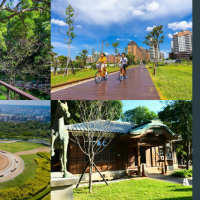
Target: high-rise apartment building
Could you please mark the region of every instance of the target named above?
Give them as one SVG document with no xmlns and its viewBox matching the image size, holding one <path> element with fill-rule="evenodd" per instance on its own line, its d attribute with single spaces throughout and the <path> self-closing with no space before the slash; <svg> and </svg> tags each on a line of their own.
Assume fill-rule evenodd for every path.
<svg viewBox="0 0 200 200">
<path fill-rule="evenodd" d="M 133 54 L 131 55 L 135 55 L 135 61 L 139 60 L 143 60 L 143 53 L 141 48 L 133 41 L 132 40 L 129 44 L 128 42 L 128 53 Z"/>
<path fill-rule="evenodd" d="M 151 62 L 155 62 L 155 49 L 154 45 L 151 43 L 150 44 L 150 60 Z M 156 58 L 157 56 L 157 61 L 159 61 L 160 57 L 160 53 L 159 46 L 158 44 L 156 51 L 157 52 L 156 55 L 157 54 Z"/>
<path fill-rule="evenodd" d="M 132 42 L 128 43 L 128 53 L 129 53 L 135 56 L 135 61 L 140 60 L 149 60 L 150 58 L 150 54 L 149 50 L 142 48 L 144 47 L 139 47 L 134 41 L 130 41 Z"/>
<path fill-rule="evenodd" d="M 160 59 L 164 59 L 164 53 L 160 52 L 160 56 L 159 57 Z"/>
<path fill-rule="evenodd" d="M 173 51 L 175 59 L 181 59 L 179 58 L 189 59 L 189 58 L 192 53 L 192 48 L 193 36 L 191 31 L 185 30 L 185 31 L 183 30 L 178 33 L 173 35 Z"/>
<path fill-rule="evenodd" d="M 183 30 L 178 33 L 173 35 L 173 39 L 174 53 L 185 52 L 185 51 L 189 54 L 191 54 L 192 48 L 192 32 L 190 31 L 183 31 Z"/>
<path fill-rule="evenodd" d="M 174 53 L 174 48 L 173 41 L 171 41 L 171 53 Z"/>
</svg>

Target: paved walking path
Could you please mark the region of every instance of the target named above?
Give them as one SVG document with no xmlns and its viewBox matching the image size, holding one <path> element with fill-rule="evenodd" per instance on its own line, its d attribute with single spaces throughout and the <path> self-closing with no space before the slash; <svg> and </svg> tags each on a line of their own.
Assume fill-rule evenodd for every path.
<svg viewBox="0 0 200 200">
<path fill-rule="evenodd" d="M 170 175 L 154 174 L 148 174 L 148 178 L 156 180 L 164 181 L 173 183 L 182 184 L 183 184 L 183 180 L 184 178 L 172 176 Z M 188 179 L 189 185 L 192 186 L 192 177 L 191 177 L 189 178 Z"/>
<path fill-rule="evenodd" d="M 177 184 L 181 184 L 182 186 L 183 182 L 183 179 L 185 178 L 170 176 L 172 175 L 167 175 L 157 174 L 159 173 L 155 174 L 151 173 L 150 175 L 149 173 L 147 177 L 140 177 L 128 178 L 124 178 L 108 181 L 107 180 L 108 184 L 111 183 L 119 182 L 133 179 L 135 180 L 150 179 L 158 180 L 162 181 L 169 182 Z M 99 182 L 93 182 L 92 185 L 103 184 L 105 184 L 105 182 L 103 181 Z M 79 184 L 79 187 L 88 186 L 88 183 L 82 183 L 84 184 Z M 192 186 L 192 177 L 190 178 L 188 178 L 189 185 Z M 73 185 L 73 188 L 76 188 L 76 185 Z"/>
<path fill-rule="evenodd" d="M 16 155 L 25 155 L 34 154 L 38 152 L 45 151 L 49 153 L 50 151 L 49 147 L 41 147 L 31 150 L 24 151 L 13 153 Z"/>
<path fill-rule="evenodd" d="M 141 65 L 127 70 L 127 79 L 123 80 L 124 81 L 119 81 L 119 72 L 109 75 L 107 81 L 103 80 L 100 84 L 96 84 L 94 79 L 87 82 L 56 91 L 51 93 L 51 99 L 54 100 L 128 100 L 160 100 L 160 98 L 152 80 L 147 69 L 145 65 Z"/>
</svg>

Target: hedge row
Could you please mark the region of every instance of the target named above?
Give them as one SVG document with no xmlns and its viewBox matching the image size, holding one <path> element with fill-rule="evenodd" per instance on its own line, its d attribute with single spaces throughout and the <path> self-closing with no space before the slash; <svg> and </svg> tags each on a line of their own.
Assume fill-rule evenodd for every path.
<svg viewBox="0 0 200 200">
<path fill-rule="evenodd" d="M 45 158 L 50 161 L 51 160 L 51 156 L 50 153 L 45 152 L 45 151 L 41 152 L 37 152 L 37 156 L 38 155 L 43 158 Z"/>
<path fill-rule="evenodd" d="M 50 195 L 48 198 L 47 196 L 51 191 L 51 187 L 46 188 L 44 191 L 43 191 L 34 197 L 33 197 L 30 199 L 28 200 L 41 200 L 42 198 L 47 199 L 51 200 L 50 199 Z"/>
<path fill-rule="evenodd" d="M 47 159 L 43 158 L 35 158 L 35 160 L 38 166 L 35 177 L 34 178 L 19 186 L 14 186 L 16 187 L 4 190 L 1 190 L 0 193 L 0 200 L 21 200 L 30 199 L 30 198 L 35 196 L 42 191 L 45 190 L 50 183 L 50 172 L 51 170 L 50 163 Z"/>
</svg>

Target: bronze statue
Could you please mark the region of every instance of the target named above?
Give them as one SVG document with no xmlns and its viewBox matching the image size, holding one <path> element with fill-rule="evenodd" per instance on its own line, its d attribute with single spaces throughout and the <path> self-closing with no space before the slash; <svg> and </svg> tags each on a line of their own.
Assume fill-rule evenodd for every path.
<svg viewBox="0 0 200 200">
<path fill-rule="evenodd" d="M 62 103 L 59 99 L 54 124 L 51 130 L 51 156 L 54 156 L 55 154 L 54 149 L 59 149 L 60 151 L 61 170 L 63 173 L 64 171 L 63 177 L 68 177 L 66 168 L 67 160 L 67 151 L 69 139 L 69 134 L 67 130 L 65 129 L 64 124 L 64 117 L 70 118 L 70 113 L 68 112 L 68 108 L 67 103 Z"/>
</svg>

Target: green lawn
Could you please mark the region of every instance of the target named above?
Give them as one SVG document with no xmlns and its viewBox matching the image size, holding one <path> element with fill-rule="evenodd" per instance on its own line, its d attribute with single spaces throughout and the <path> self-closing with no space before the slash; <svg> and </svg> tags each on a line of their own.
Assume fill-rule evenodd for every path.
<svg viewBox="0 0 200 200">
<path fill-rule="evenodd" d="M 39 144 L 35 143 L 21 142 L 17 142 L 13 143 L 9 143 L 11 144 L 4 143 L 0 143 L 0 149 L 3 150 L 13 153 L 22 151 L 35 149 L 40 147 L 44 147 L 44 145 Z"/>
<path fill-rule="evenodd" d="M 59 75 L 51 76 L 51 85 L 53 86 L 58 84 L 65 83 L 78 80 L 90 77 L 95 76 L 95 74 L 97 71 L 97 69 L 92 69 L 94 70 L 89 70 L 77 72 L 76 73 L 75 75 L 71 74 L 68 75 L 63 78 L 63 74 Z M 108 73 L 110 72 L 117 71 L 120 69 L 117 67 L 116 68 L 112 67 L 107 67 Z M 135 66 L 132 66 L 134 65 L 130 66 L 127 68 L 133 67 Z"/>
<path fill-rule="evenodd" d="M 141 180 L 136 180 L 124 181 L 116 183 L 110 183 L 108 187 L 106 184 L 94 185 L 93 188 L 91 195 L 90 193 L 89 195 L 89 191 L 88 187 L 82 187 L 75 189 L 74 190 L 74 200 L 119 200 L 117 199 L 124 200 L 128 200 L 132 199 L 137 200 L 151 200 L 149 199 L 170 200 L 176 199 L 183 200 L 192 200 L 192 186 L 183 186 L 179 184 L 175 184 L 167 182 L 147 179 L 143 179 Z"/>
<path fill-rule="evenodd" d="M 156 74 L 154 77 L 153 72 L 153 68 L 149 69 L 148 65 L 147 68 L 151 76 L 157 90 L 160 96 L 161 100 L 191 100 L 192 98 L 192 65 L 170 65 L 166 66 L 159 66 L 156 70 Z"/>
<path fill-rule="evenodd" d="M 36 174 L 37 166 L 36 161 L 35 163 L 34 158 L 39 158 L 39 156 L 35 154 L 31 154 L 29 155 L 25 155 L 19 156 L 23 159 L 24 163 L 26 163 L 28 164 L 25 164 L 25 168 L 22 173 L 15 177 L 13 181 L 12 179 L 4 182 L 0 182 L 0 190 L 5 189 L 12 188 L 14 187 L 25 183 L 29 180 L 33 178 L 34 178 L 35 174 Z"/>
</svg>

